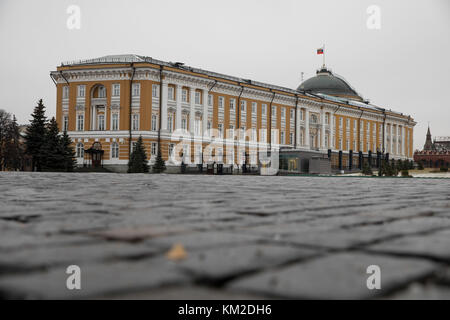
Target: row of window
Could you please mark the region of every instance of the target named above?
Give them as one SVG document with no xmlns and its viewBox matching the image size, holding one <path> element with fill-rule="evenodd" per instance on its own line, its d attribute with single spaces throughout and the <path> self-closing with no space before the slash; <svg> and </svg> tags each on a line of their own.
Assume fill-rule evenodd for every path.
<svg viewBox="0 0 450 320">
<path fill-rule="evenodd" d="M 86 86 L 84 85 L 77 85 L 77 98 L 85 98 L 86 94 Z M 141 96 L 140 95 L 140 83 L 133 83 L 132 88 L 132 96 L 137 97 Z M 106 98 L 106 87 L 102 86 L 98 86 L 97 89 L 97 98 Z M 112 97 L 120 97 L 120 84 L 112 84 Z M 63 99 L 68 99 L 69 97 L 69 86 L 63 86 Z"/>
</svg>

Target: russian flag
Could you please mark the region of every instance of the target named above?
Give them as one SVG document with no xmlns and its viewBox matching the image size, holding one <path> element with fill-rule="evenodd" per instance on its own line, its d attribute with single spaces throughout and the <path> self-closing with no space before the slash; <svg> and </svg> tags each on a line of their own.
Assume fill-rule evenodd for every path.
<svg viewBox="0 0 450 320">
<path fill-rule="evenodd" d="M 317 54 L 324 54 L 324 49 L 323 48 L 319 48 L 318 50 L 317 48 Z"/>
</svg>

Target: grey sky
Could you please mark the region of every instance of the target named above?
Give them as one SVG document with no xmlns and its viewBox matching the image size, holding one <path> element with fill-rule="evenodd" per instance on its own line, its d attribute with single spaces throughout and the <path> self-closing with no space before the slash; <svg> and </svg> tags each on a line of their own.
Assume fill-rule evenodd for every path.
<svg viewBox="0 0 450 320">
<path fill-rule="evenodd" d="M 415 148 L 421 148 L 424 142 L 427 124 L 430 120 L 433 135 L 450 135 L 450 105 L 447 93 L 450 87 L 450 0 L 411 1 L 357 0 L 332 0 L 310 1 L 288 0 L 206 0 L 122 1 L 42 0 L 38 1 L 0 0 L 0 107 L 16 115 L 21 123 L 26 122 L 37 100 L 42 97 L 50 116 L 55 114 L 56 91 L 48 73 L 63 61 L 95 57 L 111 54 L 136 53 L 168 61 L 181 61 L 196 67 L 296 89 L 300 82 L 300 75 L 303 70 L 305 79 L 313 76 L 323 59 L 315 54 L 317 49 L 325 42 L 327 66 L 342 76 L 366 98 L 377 105 L 412 115 L 417 122 L 414 139 Z M 81 7 L 81 30 L 70 30 L 66 27 L 67 7 L 73 3 Z M 368 5 L 377 4 L 381 9 L 381 30 L 369 30 L 366 26 Z"/>
</svg>

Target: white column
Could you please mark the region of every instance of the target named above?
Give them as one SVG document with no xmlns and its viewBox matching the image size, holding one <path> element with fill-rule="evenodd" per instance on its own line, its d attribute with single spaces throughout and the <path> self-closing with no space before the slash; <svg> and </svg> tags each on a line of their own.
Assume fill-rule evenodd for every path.
<svg viewBox="0 0 450 320">
<path fill-rule="evenodd" d="M 182 97 L 182 87 L 181 85 L 177 85 L 176 88 L 176 129 L 181 129 L 182 111 L 182 107 L 181 103 Z"/>
<path fill-rule="evenodd" d="M 301 131 L 300 118 L 301 108 L 297 107 L 297 118 L 296 125 L 297 123 L 296 130 L 296 144 L 295 148 L 297 148 L 301 145 L 300 138 L 300 129 Z"/>
<path fill-rule="evenodd" d="M 321 111 L 321 124 L 320 141 L 320 148 L 325 149 L 325 113 L 323 109 Z"/>
<path fill-rule="evenodd" d="M 204 135 L 207 129 L 208 113 L 208 90 L 204 89 L 203 92 L 203 108 L 202 127 L 202 134 Z"/>
<path fill-rule="evenodd" d="M 310 147 L 310 138 L 309 121 L 309 110 L 307 109 L 305 109 L 305 121 L 304 119 L 305 125 L 305 147 L 309 149 Z"/>
<path fill-rule="evenodd" d="M 162 105 L 161 116 L 160 114 L 161 120 L 161 130 L 167 130 L 167 113 L 168 89 L 168 84 L 164 82 L 162 82 L 162 97 L 160 97 Z"/>
<path fill-rule="evenodd" d="M 194 127 L 195 125 L 195 89 L 196 88 L 192 87 L 190 89 L 190 130 L 189 130 L 192 135 L 196 134 L 195 133 Z"/>
<path fill-rule="evenodd" d="M 406 156 L 406 133 L 404 125 L 402 125 L 402 154 L 404 156 Z"/>
<path fill-rule="evenodd" d="M 330 148 L 329 146 L 330 149 L 334 149 L 334 141 L 333 137 L 334 133 L 334 114 L 330 112 L 329 116 L 330 128 L 329 144 Z"/>
<path fill-rule="evenodd" d="M 93 106 L 92 111 L 92 130 L 97 130 L 96 126 L 96 122 L 97 114 L 96 106 Z"/>
</svg>

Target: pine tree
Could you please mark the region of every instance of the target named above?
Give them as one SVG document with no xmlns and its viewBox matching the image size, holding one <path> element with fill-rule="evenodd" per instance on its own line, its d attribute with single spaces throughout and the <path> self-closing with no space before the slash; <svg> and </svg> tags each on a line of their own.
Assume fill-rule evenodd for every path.
<svg viewBox="0 0 450 320">
<path fill-rule="evenodd" d="M 158 144 L 158 150 L 157 155 L 154 166 L 153 167 L 153 172 L 156 173 L 161 173 L 166 170 L 166 168 L 164 160 L 162 159 L 162 155 L 161 151 L 160 144 Z"/>
<path fill-rule="evenodd" d="M 373 175 L 373 172 L 370 165 L 367 160 L 367 162 L 364 162 L 362 172 L 365 175 Z"/>
<path fill-rule="evenodd" d="M 6 137 L 10 123 L 11 119 L 10 114 L 5 111 L 0 109 L 0 170 L 3 170 L 5 166 L 5 149 L 7 140 Z"/>
<path fill-rule="evenodd" d="M 65 158 L 65 154 L 62 140 L 59 134 L 59 129 L 56 121 L 54 117 L 53 117 L 48 124 L 47 127 L 43 145 L 41 146 L 40 153 L 41 169 L 47 171 L 64 171 L 66 165 Z"/>
<path fill-rule="evenodd" d="M 26 151 L 32 158 L 32 166 L 33 170 L 42 171 L 42 147 L 45 141 L 46 129 L 46 124 L 47 122 L 45 114 L 45 107 L 43 103 L 42 99 L 40 99 L 37 104 L 32 115 L 32 119 L 30 125 L 28 126 L 25 138 Z"/>
<path fill-rule="evenodd" d="M 72 141 L 69 136 L 68 136 L 66 131 L 64 131 L 62 136 L 61 139 L 62 148 L 64 156 L 64 163 L 65 171 L 69 172 L 73 171 L 76 164 L 75 156 L 75 152 L 74 148 L 72 144 Z"/>
<path fill-rule="evenodd" d="M 20 144 L 20 135 L 19 128 L 17 124 L 17 120 L 14 115 L 13 118 L 10 122 L 7 128 L 5 136 L 4 151 L 4 167 L 10 170 L 18 170 L 21 168 L 22 158 L 22 152 Z"/>
<path fill-rule="evenodd" d="M 148 162 L 145 150 L 143 145 L 142 136 L 139 136 L 139 138 L 131 155 L 128 165 L 128 173 L 148 173 L 149 169 Z"/>
</svg>

